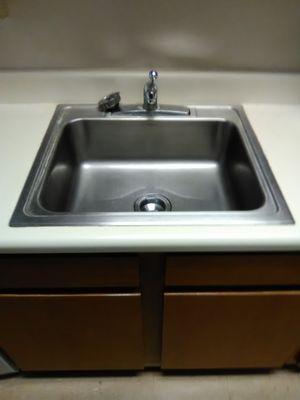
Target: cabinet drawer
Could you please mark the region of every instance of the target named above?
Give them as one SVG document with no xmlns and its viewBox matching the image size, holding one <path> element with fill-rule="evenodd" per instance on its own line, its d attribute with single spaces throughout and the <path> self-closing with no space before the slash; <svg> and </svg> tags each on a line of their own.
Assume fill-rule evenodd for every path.
<svg viewBox="0 0 300 400">
<path fill-rule="evenodd" d="M 93 370 L 136 369 L 143 369 L 143 350 L 141 304 L 140 294 L 99 294 L 77 295 L 71 294 L 69 295 L 0 295 L 0 319 L 1 323 L 0 338 L 0 348 L 14 361 L 18 368 L 25 371 Z"/>
<path fill-rule="evenodd" d="M 31 288 L 80 288 L 131 287 L 135 288 L 139 286 L 139 260 L 138 256 L 116 255 L 48 255 L 44 254 L 42 255 L 36 255 L 0 256 L 0 289 Z"/>
<path fill-rule="evenodd" d="M 166 293 L 164 300 L 163 340 L 162 355 L 162 368 L 167 369 L 207 369 L 270 368 L 281 367 L 292 359 L 299 357 L 300 345 L 300 292 L 286 292 L 196 293 Z"/>
<path fill-rule="evenodd" d="M 300 254 L 248 254 L 223 254 L 215 255 L 211 254 L 171 255 L 167 256 L 166 261 L 166 273 L 165 282 L 166 286 L 242 286 L 253 285 L 257 286 L 274 285 L 300 285 Z"/>
</svg>

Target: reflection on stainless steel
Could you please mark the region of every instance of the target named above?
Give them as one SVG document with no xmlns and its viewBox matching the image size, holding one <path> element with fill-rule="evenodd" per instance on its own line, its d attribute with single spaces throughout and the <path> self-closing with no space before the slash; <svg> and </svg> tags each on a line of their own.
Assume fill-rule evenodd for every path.
<svg viewBox="0 0 300 400">
<path fill-rule="evenodd" d="M 191 115 L 170 117 L 114 114 L 101 115 L 95 106 L 59 106 L 42 145 L 11 221 L 11 226 L 54 225 L 172 225 L 293 223 L 292 218 L 253 132 L 241 110 L 230 107 L 200 107 L 191 109 Z M 158 198 L 141 203 L 137 212 L 137 201 L 153 194 Z"/>
</svg>

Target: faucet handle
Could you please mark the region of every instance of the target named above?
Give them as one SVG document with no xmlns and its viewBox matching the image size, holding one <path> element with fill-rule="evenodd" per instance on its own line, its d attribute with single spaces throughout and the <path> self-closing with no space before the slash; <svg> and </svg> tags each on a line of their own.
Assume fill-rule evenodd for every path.
<svg viewBox="0 0 300 400">
<path fill-rule="evenodd" d="M 149 77 L 151 81 L 153 81 L 157 79 L 158 77 L 158 72 L 155 70 L 150 70 L 149 73 Z"/>
</svg>

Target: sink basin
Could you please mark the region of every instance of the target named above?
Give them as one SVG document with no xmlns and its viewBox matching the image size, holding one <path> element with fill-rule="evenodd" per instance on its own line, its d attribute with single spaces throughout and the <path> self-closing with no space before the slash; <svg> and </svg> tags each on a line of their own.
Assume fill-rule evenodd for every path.
<svg viewBox="0 0 300 400">
<path fill-rule="evenodd" d="M 66 125 L 63 130 L 40 194 L 40 204 L 44 209 L 54 212 L 80 213 L 85 212 L 133 212 L 136 200 L 149 194 L 160 194 L 169 199 L 173 211 L 205 211 L 250 210 L 261 207 L 264 202 L 264 196 L 238 131 L 232 123 L 227 121 L 209 121 L 115 120 L 77 120 Z"/>
<path fill-rule="evenodd" d="M 27 181 L 11 221 L 11 226 L 50 225 L 173 225 L 252 223 L 293 223 L 292 218 L 254 134 L 242 110 L 230 107 L 192 107 L 190 116 L 135 116 L 102 114 L 93 106 L 59 106 L 54 116 Z"/>
</svg>

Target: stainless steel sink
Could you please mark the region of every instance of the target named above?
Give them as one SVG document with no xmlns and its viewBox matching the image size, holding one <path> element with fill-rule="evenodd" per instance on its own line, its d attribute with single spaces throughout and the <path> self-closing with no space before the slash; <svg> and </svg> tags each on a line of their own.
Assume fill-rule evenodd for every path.
<svg viewBox="0 0 300 400">
<path fill-rule="evenodd" d="M 166 225 L 294 223 L 292 218 L 254 134 L 242 110 L 231 107 L 194 107 L 189 116 L 137 115 L 117 115 L 100 113 L 95 106 L 59 106 L 54 116 L 31 171 L 11 220 L 11 226 L 55 225 Z"/>
</svg>

